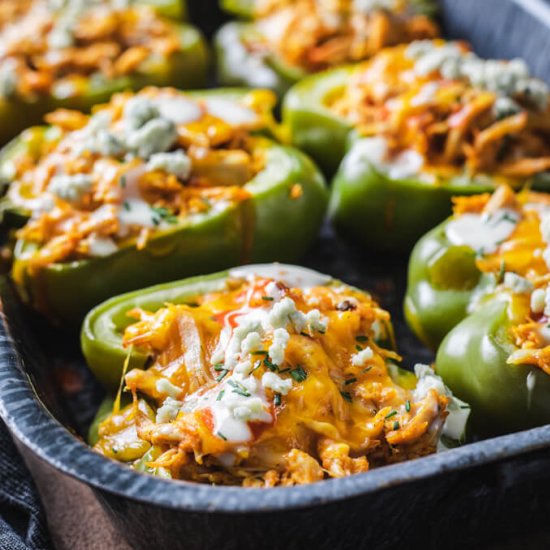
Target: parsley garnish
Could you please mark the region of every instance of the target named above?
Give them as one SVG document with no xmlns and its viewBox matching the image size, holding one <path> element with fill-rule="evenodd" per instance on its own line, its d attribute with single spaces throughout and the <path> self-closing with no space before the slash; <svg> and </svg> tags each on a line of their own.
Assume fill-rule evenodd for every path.
<svg viewBox="0 0 550 550">
<path fill-rule="evenodd" d="M 273 297 L 267 296 L 262 296 L 261 299 L 265 301 L 273 301 L 274 299 Z"/>
<path fill-rule="evenodd" d="M 275 406 L 280 406 L 281 404 L 281 395 L 279 393 L 275 393 L 274 398 L 274 402 Z"/>
<path fill-rule="evenodd" d="M 349 385 L 354 383 L 357 382 L 357 378 L 353 377 L 354 378 L 351 378 L 345 381 L 345 385 Z"/>
<path fill-rule="evenodd" d="M 263 361 L 263 363 L 267 368 L 273 372 L 278 372 L 278 366 L 273 363 L 268 357 L 265 357 Z"/>
<path fill-rule="evenodd" d="M 406 412 L 410 412 L 411 408 L 411 405 L 410 400 L 407 400 L 405 404 L 405 406 Z"/>
<path fill-rule="evenodd" d="M 268 352 L 265 350 L 256 350 L 251 352 L 251 355 L 268 355 Z"/>
<path fill-rule="evenodd" d="M 357 345 L 355 347 L 356 351 L 360 352 L 364 350 L 363 349 L 361 346 Z"/>
<path fill-rule="evenodd" d="M 222 433 L 218 431 L 216 435 L 225 441 L 227 441 L 227 439 Z"/>
<path fill-rule="evenodd" d="M 217 397 L 216 400 L 217 401 L 221 401 L 225 393 L 225 390 L 223 390 L 219 392 Z"/>
<path fill-rule="evenodd" d="M 302 382 L 306 380 L 307 378 L 307 373 L 302 367 L 298 365 L 297 367 L 293 368 L 290 372 L 291 377 L 297 382 Z"/>
<path fill-rule="evenodd" d="M 124 175 L 122 175 L 119 180 L 119 184 L 121 188 L 125 188 L 126 186 L 126 176 Z"/>
<path fill-rule="evenodd" d="M 251 395 L 247 389 L 240 383 L 233 380 L 229 380 L 227 383 L 233 387 L 233 392 L 244 397 L 250 397 Z"/>
<path fill-rule="evenodd" d="M 153 220 L 154 225 L 158 225 L 162 219 L 163 220 L 170 224 L 174 224 L 178 222 L 178 217 L 165 207 L 150 207 L 154 213 Z M 157 220 L 157 222 L 154 221 Z"/>
<path fill-rule="evenodd" d="M 309 337 L 311 336 L 307 333 L 303 331 L 302 332 L 301 330 L 300 335 L 307 337 Z"/>
<path fill-rule="evenodd" d="M 352 403 L 352 398 L 350 393 L 346 391 L 340 391 L 341 396 L 348 402 Z"/>
<path fill-rule="evenodd" d="M 216 381 L 219 382 L 227 375 L 229 371 L 226 369 L 222 369 L 221 373 L 216 377 Z"/>
<path fill-rule="evenodd" d="M 398 414 L 397 413 L 397 412 L 398 411 L 394 410 L 392 411 L 385 416 L 385 419 L 388 419 Z"/>
<path fill-rule="evenodd" d="M 398 430 L 400 426 L 398 421 L 394 421 L 393 426 L 393 430 Z"/>
<path fill-rule="evenodd" d="M 124 201 L 123 205 L 125 210 L 130 211 L 131 209 L 131 207 L 128 201 Z"/>
<path fill-rule="evenodd" d="M 222 363 L 218 363 L 214 365 L 214 370 L 218 372 L 224 370 L 224 364 Z"/>
<path fill-rule="evenodd" d="M 359 335 L 354 339 L 358 342 L 363 343 L 368 341 L 368 337 L 363 335 Z"/>
<path fill-rule="evenodd" d="M 365 370 L 364 368 L 362 372 L 365 373 L 369 372 L 373 367 L 371 366 L 366 367 Z"/>
</svg>

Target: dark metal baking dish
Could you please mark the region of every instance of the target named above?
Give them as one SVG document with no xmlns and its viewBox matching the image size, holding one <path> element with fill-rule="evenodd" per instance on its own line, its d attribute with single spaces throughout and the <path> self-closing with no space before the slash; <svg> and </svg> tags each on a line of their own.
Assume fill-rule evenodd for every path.
<svg viewBox="0 0 550 550">
<path fill-rule="evenodd" d="M 91 486 L 119 529 L 135 549 L 178 548 L 192 549 L 268 548 L 295 549 L 354 548 L 471 548 L 498 547 L 513 536 L 550 533 L 550 426 L 469 444 L 457 449 L 345 479 L 327 481 L 308 486 L 264 490 L 216 487 L 168 481 L 140 474 L 96 454 L 82 441 L 102 393 L 83 363 L 77 349 L 70 349 L 75 336 L 56 333 L 22 307 L 8 282 L 0 290 L 0 413 L 13 433 L 31 452 L 60 470 Z M 479 53 L 506 57 L 523 54 L 540 76 L 550 77 L 550 58 L 541 54 L 549 39 L 550 7 L 541 0 L 443 0 L 446 9 L 443 22 L 450 35 L 472 40 Z M 406 330 L 401 314 L 406 258 L 377 257 L 374 263 L 368 254 L 340 242 L 327 226 L 305 264 L 373 292 L 394 317 L 400 347 L 409 365 L 415 360 L 430 361 L 431 357 Z M 191 5 L 193 13 L 209 14 L 208 3 L 198 0 Z"/>
</svg>

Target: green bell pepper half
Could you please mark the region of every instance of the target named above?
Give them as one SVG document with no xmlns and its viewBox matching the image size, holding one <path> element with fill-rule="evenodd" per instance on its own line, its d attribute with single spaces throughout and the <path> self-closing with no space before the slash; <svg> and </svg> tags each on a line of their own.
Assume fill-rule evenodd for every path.
<svg viewBox="0 0 550 550">
<path fill-rule="evenodd" d="M 344 89 L 353 73 L 353 66 L 348 66 L 340 68 L 333 69 L 310 76 L 302 80 L 290 89 L 284 99 L 282 109 L 283 123 L 288 133 L 291 143 L 310 155 L 319 165 L 327 176 L 332 176 L 336 171 L 347 150 L 349 137 L 353 130 L 352 126 L 346 119 L 335 114 L 330 108 L 330 104 Z"/>
<path fill-rule="evenodd" d="M 475 252 L 470 247 L 453 245 L 447 238 L 445 230 L 449 219 L 433 229 L 418 241 L 412 252 L 409 263 L 407 287 L 404 304 L 405 317 L 410 328 L 429 348 L 436 349 L 446 335 L 467 316 L 475 297 L 485 295 L 495 284 L 495 278 L 492 274 L 482 273 L 476 265 Z"/>
<path fill-rule="evenodd" d="M 230 22 L 220 28 L 214 39 L 215 52 L 217 64 L 217 80 L 223 86 L 240 86 L 269 88 L 274 91 L 281 97 L 297 82 L 309 74 L 298 67 L 291 66 L 275 55 L 264 55 L 248 51 L 246 44 L 246 36 L 254 40 L 254 35 L 258 33 L 253 22 Z"/>
<path fill-rule="evenodd" d="M 472 410 L 471 426 L 474 434 L 487 436 L 525 429 L 550 423 L 550 376 L 536 366 L 506 364 L 511 353 L 516 350 L 509 332 L 511 323 L 508 301 L 495 300 L 486 304 L 461 322 L 446 336 L 439 349 L 436 360 L 437 372 L 456 396 L 468 402 Z"/>
<path fill-rule="evenodd" d="M 52 91 L 50 94 L 27 100 L 0 98 L 0 144 L 6 144 L 26 128 L 41 123 L 44 115 L 58 108 L 74 109 L 89 112 L 94 105 L 107 102 L 113 94 L 128 90 L 136 91 L 147 86 L 172 86 L 184 89 L 197 89 L 205 86 L 208 72 L 208 49 L 205 41 L 200 32 L 192 26 L 182 23 L 173 23 L 177 29 L 181 44 L 181 50 L 175 53 L 168 59 L 151 59 L 143 63 L 139 73 L 110 80 L 98 79 L 89 79 L 85 90 L 75 97 L 66 97 Z"/>
<path fill-rule="evenodd" d="M 325 214 L 327 195 L 324 179 L 312 161 L 298 150 L 280 145 L 264 137 L 256 137 L 254 143 L 255 151 L 265 156 L 265 167 L 243 187 L 250 192 L 251 197 L 245 201 L 191 216 L 152 236 L 143 250 L 137 250 L 134 245 L 127 245 L 108 257 L 88 259 L 47 266 L 31 276 L 22 255 L 34 246 L 22 241 L 17 241 L 14 253 L 15 259 L 12 273 L 23 299 L 53 320 L 71 323 L 79 322 L 91 308 L 107 298 L 133 289 L 200 273 L 207 273 L 231 266 L 251 262 L 294 260 L 305 252 L 315 237 Z M 302 193 L 300 197 L 291 197 L 291 190 L 296 183 L 301 185 Z"/>
</svg>

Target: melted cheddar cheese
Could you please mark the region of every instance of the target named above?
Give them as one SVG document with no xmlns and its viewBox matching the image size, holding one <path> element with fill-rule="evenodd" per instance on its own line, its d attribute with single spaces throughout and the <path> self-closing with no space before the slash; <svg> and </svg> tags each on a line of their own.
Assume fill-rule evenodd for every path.
<svg viewBox="0 0 550 550">
<path fill-rule="evenodd" d="M 314 72 L 343 64 L 366 59 L 385 47 L 424 38 L 432 38 L 438 35 L 437 26 L 428 18 L 415 12 L 410 2 L 403 0 L 380 2 L 360 2 L 352 0 L 265 0 L 257 2 L 256 15 L 256 35 L 246 38 L 246 46 L 253 53 L 263 55 L 276 54 L 288 65 L 310 72 Z"/>
<path fill-rule="evenodd" d="M 19 232 L 18 237 L 34 246 L 22 257 L 32 271 L 51 265 L 85 258 L 106 256 L 127 245 L 143 248 L 151 236 L 195 215 L 225 208 L 250 196 L 244 186 L 265 165 L 264 155 L 249 132 L 266 124 L 264 106 L 274 100 L 270 92 L 251 92 L 240 101 L 216 97 L 197 99 L 171 89 L 148 88 L 137 94 L 117 94 L 108 105 L 98 107 L 91 116 L 72 111 L 58 110 L 46 118 L 54 126 L 47 130 L 48 138 L 43 140 L 44 129 L 30 129 L 22 138 L 30 145 L 12 161 L 13 181 L 7 194 L 12 203 L 32 213 L 30 220 Z"/>
<path fill-rule="evenodd" d="M 115 410 L 100 426 L 96 450 L 108 457 L 126 462 L 139 470 L 174 478 L 208 483 L 266 487 L 307 483 L 364 472 L 370 468 L 435 452 L 452 398 L 440 380 L 423 378 L 404 387 L 393 380 L 390 366 L 400 358 L 384 346 L 393 341 L 389 316 L 367 294 L 338 283 L 294 289 L 273 278 L 254 276 L 228 279 L 226 290 L 202 296 L 189 305 L 166 305 L 154 313 L 137 309 L 129 313 L 137 321 L 128 326 L 123 336 L 126 349 L 148 353 L 150 360 L 147 370 L 132 370 L 125 375 L 124 384 L 133 397 L 131 404 Z"/>
<path fill-rule="evenodd" d="M 328 107 L 351 122 L 365 140 L 364 146 L 374 139 L 382 149 L 373 163 L 382 167 L 401 164 L 414 157 L 414 172 L 410 174 L 436 184 L 452 178 L 467 177 L 490 177 L 501 183 L 518 183 L 550 169 L 550 114 L 548 88 L 543 82 L 530 77 L 526 64 L 520 60 L 505 61 L 483 60 L 473 54 L 464 43 L 436 40 L 418 42 L 385 50 L 355 70 L 352 78 L 343 91 L 330 99 Z"/>
</svg>

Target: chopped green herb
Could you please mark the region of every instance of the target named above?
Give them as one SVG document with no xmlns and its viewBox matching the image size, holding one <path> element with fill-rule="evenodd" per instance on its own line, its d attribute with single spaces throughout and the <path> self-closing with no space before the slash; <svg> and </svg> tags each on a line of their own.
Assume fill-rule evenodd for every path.
<svg viewBox="0 0 550 550">
<path fill-rule="evenodd" d="M 130 211 L 131 209 L 131 207 L 128 201 L 124 201 L 123 205 L 125 210 Z"/>
<path fill-rule="evenodd" d="M 410 412 L 411 408 L 411 405 L 410 400 L 407 400 L 405 404 L 405 406 L 406 412 Z"/>
<path fill-rule="evenodd" d="M 504 278 L 505 270 L 505 261 L 503 260 L 501 260 L 500 267 L 497 277 L 497 283 L 499 283 L 503 282 Z"/>
<path fill-rule="evenodd" d="M 257 361 L 254 365 L 253 369 L 250 372 L 251 375 L 253 373 L 261 367 L 262 363 L 261 361 Z"/>
<path fill-rule="evenodd" d="M 394 421 L 393 426 L 393 430 L 398 430 L 400 426 L 398 421 Z"/>
<path fill-rule="evenodd" d="M 218 431 L 216 435 L 225 441 L 227 441 L 227 439 L 222 433 Z"/>
<path fill-rule="evenodd" d="M 171 211 L 164 207 L 151 207 L 151 208 L 159 221 L 163 220 L 170 224 L 174 224 L 178 222 L 178 217 Z M 155 219 L 155 215 L 154 217 L 153 219 Z"/>
<path fill-rule="evenodd" d="M 353 378 L 348 379 L 345 381 L 345 385 L 349 385 L 354 383 L 357 382 L 357 378 L 353 377 Z"/>
<path fill-rule="evenodd" d="M 370 371 L 373 367 L 371 366 L 370 366 L 366 367 L 366 368 L 362 370 L 362 373 L 366 373 Z"/>
<path fill-rule="evenodd" d="M 302 332 L 301 330 L 300 335 L 308 337 L 309 337 L 311 336 L 307 333 L 303 331 Z"/>
<path fill-rule="evenodd" d="M 281 404 L 281 395 L 279 393 L 275 393 L 274 398 L 274 402 L 275 406 L 280 406 Z"/>
<path fill-rule="evenodd" d="M 363 335 L 357 335 L 355 339 L 357 342 L 364 343 L 368 341 L 368 337 Z"/>
<path fill-rule="evenodd" d="M 161 220 L 158 218 L 154 216 L 153 215 L 152 220 L 153 225 L 157 226 L 160 225 Z"/>
<path fill-rule="evenodd" d="M 290 371 L 291 370 L 288 366 L 287 368 L 280 370 L 279 369 L 279 374 L 282 374 Z"/>
<path fill-rule="evenodd" d="M 264 358 L 263 363 L 267 368 L 273 372 L 278 372 L 279 370 L 278 366 L 271 362 L 271 360 L 267 357 Z"/>
<path fill-rule="evenodd" d="M 125 188 L 126 186 L 126 177 L 127 176 L 123 175 L 119 178 L 119 184 L 121 188 Z"/>
<path fill-rule="evenodd" d="M 229 371 L 226 369 L 222 369 L 221 373 L 216 377 L 216 381 L 219 382 L 224 379 L 226 375 L 227 375 Z"/>
<path fill-rule="evenodd" d="M 224 370 L 224 364 L 222 363 L 218 363 L 214 365 L 214 370 L 218 372 Z"/>
<path fill-rule="evenodd" d="M 463 409 L 470 409 L 470 406 L 468 405 L 461 405 L 460 408 Z"/>
<path fill-rule="evenodd" d="M 324 335 L 326 332 L 326 330 L 324 329 L 317 329 L 317 333 L 318 331 L 319 333 Z"/>
<path fill-rule="evenodd" d="M 398 411 L 394 410 L 392 411 L 385 416 L 385 419 L 388 419 L 398 414 L 397 413 L 397 412 Z"/>
<path fill-rule="evenodd" d="M 273 301 L 274 299 L 273 297 L 267 296 L 262 296 L 262 300 L 267 301 Z"/>
<path fill-rule="evenodd" d="M 357 345 L 355 347 L 356 351 L 360 352 L 364 350 L 363 349 L 361 346 Z"/>
<path fill-rule="evenodd" d="M 216 400 L 217 401 L 221 401 L 225 393 L 225 390 L 223 390 L 219 392 L 217 397 Z"/>
<path fill-rule="evenodd" d="M 302 367 L 298 365 L 290 371 L 290 374 L 293 379 L 297 382 L 302 382 L 306 380 L 307 378 L 307 373 Z"/>
<path fill-rule="evenodd" d="M 346 391 L 340 391 L 341 396 L 348 402 L 352 403 L 352 397 L 350 393 Z"/>
<path fill-rule="evenodd" d="M 249 391 L 240 383 L 234 380 L 229 380 L 227 383 L 233 387 L 233 392 L 245 397 L 250 397 L 251 395 Z"/>
<path fill-rule="evenodd" d="M 251 355 L 268 355 L 268 351 L 264 350 L 258 350 L 251 352 Z"/>
</svg>

